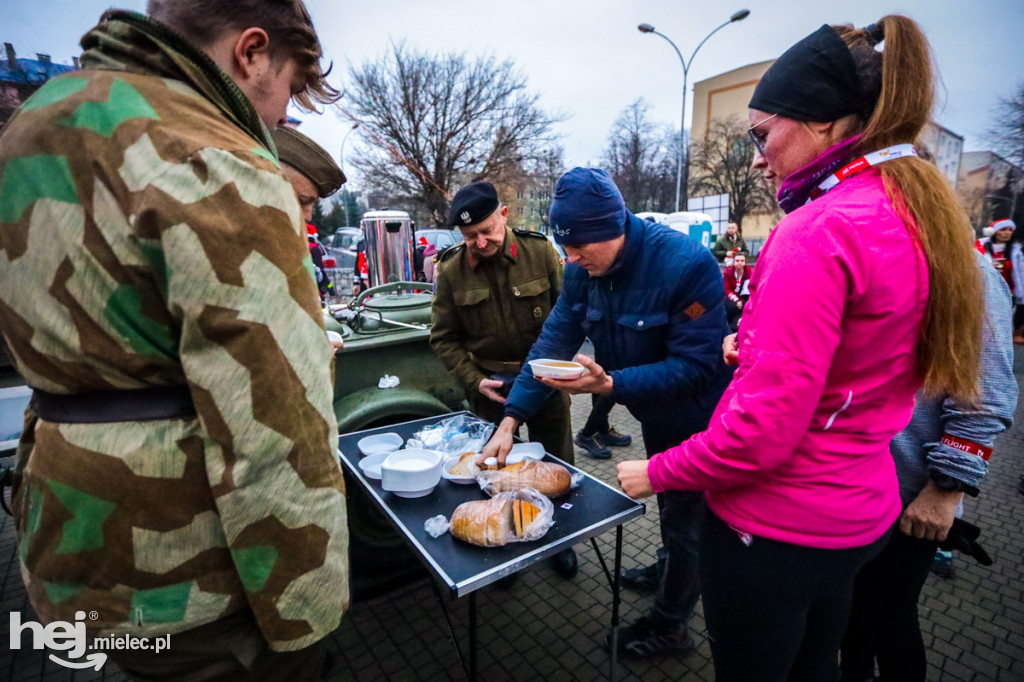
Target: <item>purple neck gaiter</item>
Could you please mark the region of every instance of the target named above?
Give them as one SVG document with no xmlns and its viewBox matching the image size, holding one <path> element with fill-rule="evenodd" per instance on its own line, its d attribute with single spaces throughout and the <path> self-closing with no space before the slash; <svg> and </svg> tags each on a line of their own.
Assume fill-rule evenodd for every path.
<svg viewBox="0 0 1024 682">
<path fill-rule="evenodd" d="M 813 190 L 827 177 L 852 159 L 852 149 L 863 135 L 858 134 L 832 146 L 808 164 L 787 176 L 780 187 L 777 196 L 780 208 L 787 214 L 805 204 Z"/>
</svg>

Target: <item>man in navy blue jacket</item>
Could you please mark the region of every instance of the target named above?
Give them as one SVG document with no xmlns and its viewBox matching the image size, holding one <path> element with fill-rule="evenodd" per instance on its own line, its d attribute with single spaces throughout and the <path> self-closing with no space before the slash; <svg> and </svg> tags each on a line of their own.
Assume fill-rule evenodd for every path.
<svg viewBox="0 0 1024 682">
<path fill-rule="evenodd" d="M 527 364 L 518 376 L 506 404 L 505 417 L 481 456 L 497 456 L 503 463 L 516 428 L 540 409 L 552 390 L 610 395 L 639 419 L 647 455 L 663 451 L 704 430 L 732 374 L 722 360 L 721 343 L 728 333 L 720 271 L 711 252 L 681 233 L 637 218 L 627 210 L 620 193 L 607 172 L 577 167 L 562 176 L 556 186 L 550 216 L 556 241 L 564 246 L 568 257 L 561 293 L 527 359 L 571 359 L 588 336 L 594 345 L 595 358 L 575 357 L 591 371 L 578 380 L 535 379 Z M 646 656 L 665 653 L 684 655 L 695 649 L 687 623 L 699 596 L 696 552 L 704 499 L 702 493 L 668 492 L 658 496 L 665 559 L 653 610 L 619 634 L 619 653 L 624 656 Z"/>
</svg>

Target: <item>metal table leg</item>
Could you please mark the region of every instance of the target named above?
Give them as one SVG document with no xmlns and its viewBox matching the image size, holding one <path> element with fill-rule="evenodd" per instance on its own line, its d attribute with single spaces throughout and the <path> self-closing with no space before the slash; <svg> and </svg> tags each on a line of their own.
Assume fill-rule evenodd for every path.
<svg viewBox="0 0 1024 682">
<path fill-rule="evenodd" d="M 478 669 L 477 623 L 477 601 L 476 603 L 477 592 L 475 591 L 469 594 L 469 605 L 470 669 L 469 676 L 470 682 L 476 682 Z"/>
<path fill-rule="evenodd" d="M 612 584 L 613 601 L 612 606 L 611 629 L 611 648 L 610 665 L 608 679 L 613 682 L 615 677 L 617 658 L 620 596 L 621 562 L 623 531 L 621 525 L 616 528 L 616 535 L 614 569 Z"/>
</svg>

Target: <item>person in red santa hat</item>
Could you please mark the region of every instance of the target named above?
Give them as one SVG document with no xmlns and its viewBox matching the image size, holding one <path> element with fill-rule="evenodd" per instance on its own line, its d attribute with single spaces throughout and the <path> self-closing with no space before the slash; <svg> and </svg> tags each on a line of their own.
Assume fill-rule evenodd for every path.
<svg viewBox="0 0 1024 682">
<path fill-rule="evenodd" d="M 731 266 L 724 272 L 723 278 L 726 300 L 726 311 L 729 324 L 733 331 L 737 331 L 742 309 L 749 296 L 747 285 L 753 273 L 753 267 L 746 265 L 746 255 L 738 252 L 733 254 Z"/>
<path fill-rule="evenodd" d="M 1024 252 L 1019 238 L 1015 238 L 1016 224 L 1011 218 L 997 219 L 982 231 L 987 239 L 982 242 L 983 253 L 988 261 L 1000 272 L 1007 284 L 1016 305 L 1013 321 L 1014 331 L 1014 343 L 1024 344 Z"/>
</svg>

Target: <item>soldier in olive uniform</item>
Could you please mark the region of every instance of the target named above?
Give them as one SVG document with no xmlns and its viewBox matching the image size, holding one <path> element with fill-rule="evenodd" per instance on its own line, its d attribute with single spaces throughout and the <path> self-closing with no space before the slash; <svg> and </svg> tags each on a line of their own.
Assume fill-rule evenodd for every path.
<svg viewBox="0 0 1024 682">
<path fill-rule="evenodd" d="M 558 296 L 563 271 L 557 254 L 543 234 L 507 228 L 507 207 L 500 204 L 494 185 L 479 181 L 462 188 L 456 195 L 451 206 L 449 224 L 460 228 L 465 241 L 439 253 L 430 342 L 433 349 L 465 389 L 473 412 L 490 421 L 499 422 L 504 414 L 504 395 L 511 386 L 501 375 L 516 376 Z M 571 463 L 573 459 L 568 397 L 555 391 L 537 419 L 527 422 L 530 440 L 543 443 L 547 451 Z"/>
<path fill-rule="evenodd" d="M 512 230 L 506 226 L 508 209 L 500 203 L 493 184 L 478 181 L 460 189 L 451 205 L 449 225 L 460 228 L 465 241 L 438 254 L 430 344 L 444 364 L 465 388 L 473 413 L 497 424 L 504 416 L 505 396 L 559 295 L 563 270 L 556 251 L 542 234 L 524 230 Z M 555 390 L 535 418 L 527 421 L 529 440 L 542 443 L 546 451 L 568 462 L 573 463 L 569 396 Z M 559 573 L 569 578 L 576 573 L 575 553 L 557 554 L 553 565 Z"/>
</svg>

